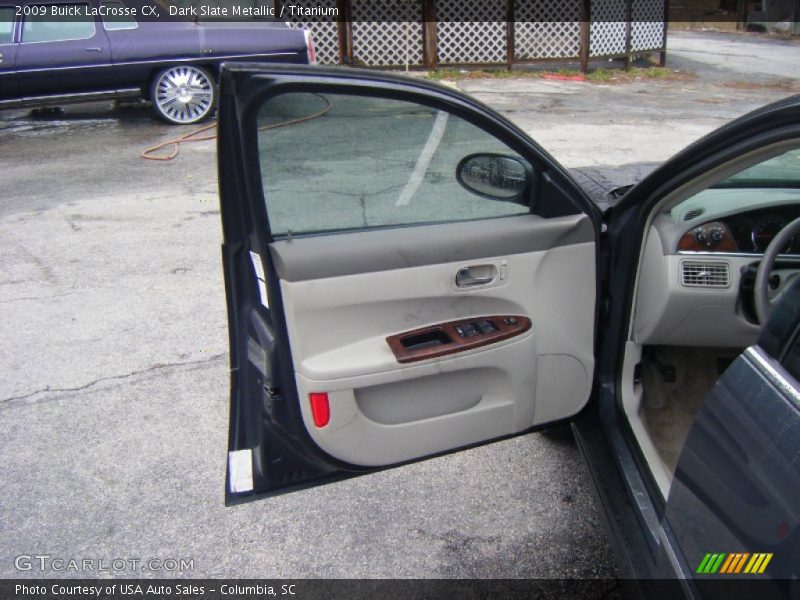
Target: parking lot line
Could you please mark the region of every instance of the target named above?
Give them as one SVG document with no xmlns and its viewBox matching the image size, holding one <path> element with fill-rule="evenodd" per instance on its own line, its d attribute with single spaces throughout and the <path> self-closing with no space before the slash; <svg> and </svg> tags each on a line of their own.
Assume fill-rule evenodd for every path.
<svg viewBox="0 0 800 600">
<path fill-rule="evenodd" d="M 422 182 L 434 155 L 442 139 L 448 120 L 448 114 L 439 110 L 427 141 L 418 159 L 414 169 L 399 197 L 395 205 L 397 207 L 408 205 Z"/>
</svg>

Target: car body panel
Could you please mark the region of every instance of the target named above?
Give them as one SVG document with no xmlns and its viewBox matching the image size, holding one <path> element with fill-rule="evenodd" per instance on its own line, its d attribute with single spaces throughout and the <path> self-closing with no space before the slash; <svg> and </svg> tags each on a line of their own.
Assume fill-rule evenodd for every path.
<svg viewBox="0 0 800 600">
<path fill-rule="evenodd" d="M 13 79 L 17 94 L 27 96 L 38 96 L 56 90 L 62 93 L 75 93 L 101 90 L 111 64 L 111 50 L 108 38 L 102 24 L 91 19 L 92 36 L 81 39 L 76 39 L 35 42 L 24 42 L 24 32 L 18 39 Z"/>
<path fill-rule="evenodd" d="M 155 71 L 164 66 L 178 62 L 203 65 L 217 70 L 222 62 L 248 60 L 263 62 L 306 62 L 304 40 L 300 32 L 290 29 L 279 23 L 196 23 L 178 20 L 157 22 L 143 21 L 139 23 L 139 29 L 108 31 L 112 52 L 112 60 L 118 86 L 142 85 L 142 81 L 149 81 Z"/>
<path fill-rule="evenodd" d="M 15 19 L 16 6 L 5 3 L 0 3 L 0 81 L 2 81 L 3 74 L 12 72 L 14 67 L 17 48 L 16 40 L 18 23 Z"/>
<path fill-rule="evenodd" d="M 135 27 L 122 29 L 106 28 L 102 17 L 96 13 L 92 18 L 94 34 L 84 39 L 27 43 L 21 40 L 24 16 L 14 17 L 14 42 L 0 46 L 4 55 L 0 68 L 0 106 L 32 106 L 94 99 L 101 93 L 107 96 L 131 96 L 132 92 L 148 98 L 151 80 L 160 69 L 177 64 L 193 64 L 217 71 L 222 63 L 230 60 L 308 63 L 305 35 L 279 22 L 200 23 L 172 16 L 159 4 L 160 18 L 136 16 Z M 26 1 L 19 6 L 38 6 L 50 4 L 82 4 L 97 12 L 102 0 L 86 0 L 79 2 L 54 0 L 50 2 Z M 147 3 L 142 0 L 126 0 L 124 6 L 138 9 L 137 16 Z"/>
</svg>

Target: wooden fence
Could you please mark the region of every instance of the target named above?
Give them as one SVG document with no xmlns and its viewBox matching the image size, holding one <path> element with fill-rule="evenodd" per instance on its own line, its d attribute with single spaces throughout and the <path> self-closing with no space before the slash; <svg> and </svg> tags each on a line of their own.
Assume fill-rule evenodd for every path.
<svg viewBox="0 0 800 600">
<path fill-rule="evenodd" d="M 581 70 L 585 72 L 591 59 L 623 58 L 627 68 L 635 56 L 659 53 L 662 66 L 666 58 L 668 0 L 282 0 L 288 4 L 335 8 L 339 17 L 312 21 L 290 21 L 291 25 L 310 29 L 314 36 L 319 61 L 324 64 L 340 64 L 379 67 L 407 67 L 434 69 L 441 66 L 508 66 L 537 62 L 580 61 Z"/>
</svg>

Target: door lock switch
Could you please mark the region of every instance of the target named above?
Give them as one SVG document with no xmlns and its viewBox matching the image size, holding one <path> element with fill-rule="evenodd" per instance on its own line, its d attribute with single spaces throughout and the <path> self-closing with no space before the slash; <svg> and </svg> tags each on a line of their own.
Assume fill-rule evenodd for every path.
<svg viewBox="0 0 800 600">
<path fill-rule="evenodd" d="M 477 326 L 473 323 L 468 323 L 465 327 L 465 337 L 473 337 L 480 334 L 480 331 Z"/>
<path fill-rule="evenodd" d="M 481 332 L 480 328 L 474 323 L 468 323 L 462 323 L 455 326 L 455 330 L 458 335 L 462 337 L 467 338 L 473 337 L 480 334 Z"/>
<path fill-rule="evenodd" d="M 455 326 L 455 331 L 461 338 L 469 338 L 481 335 L 491 334 L 500 330 L 491 320 L 485 319 L 477 322 L 468 322 L 460 323 Z"/>
</svg>

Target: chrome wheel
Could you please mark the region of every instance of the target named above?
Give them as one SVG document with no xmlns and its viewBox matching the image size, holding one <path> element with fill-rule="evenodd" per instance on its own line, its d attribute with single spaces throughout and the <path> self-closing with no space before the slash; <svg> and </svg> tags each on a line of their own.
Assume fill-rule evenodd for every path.
<svg viewBox="0 0 800 600">
<path fill-rule="evenodd" d="M 209 115 L 213 107 L 215 99 L 215 84 L 208 72 L 201 68 L 193 66 L 174 66 L 166 69 L 159 74 L 154 81 L 151 96 L 154 108 L 160 117 L 170 122 L 178 124 L 189 124 L 199 122 Z"/>
</svg>

